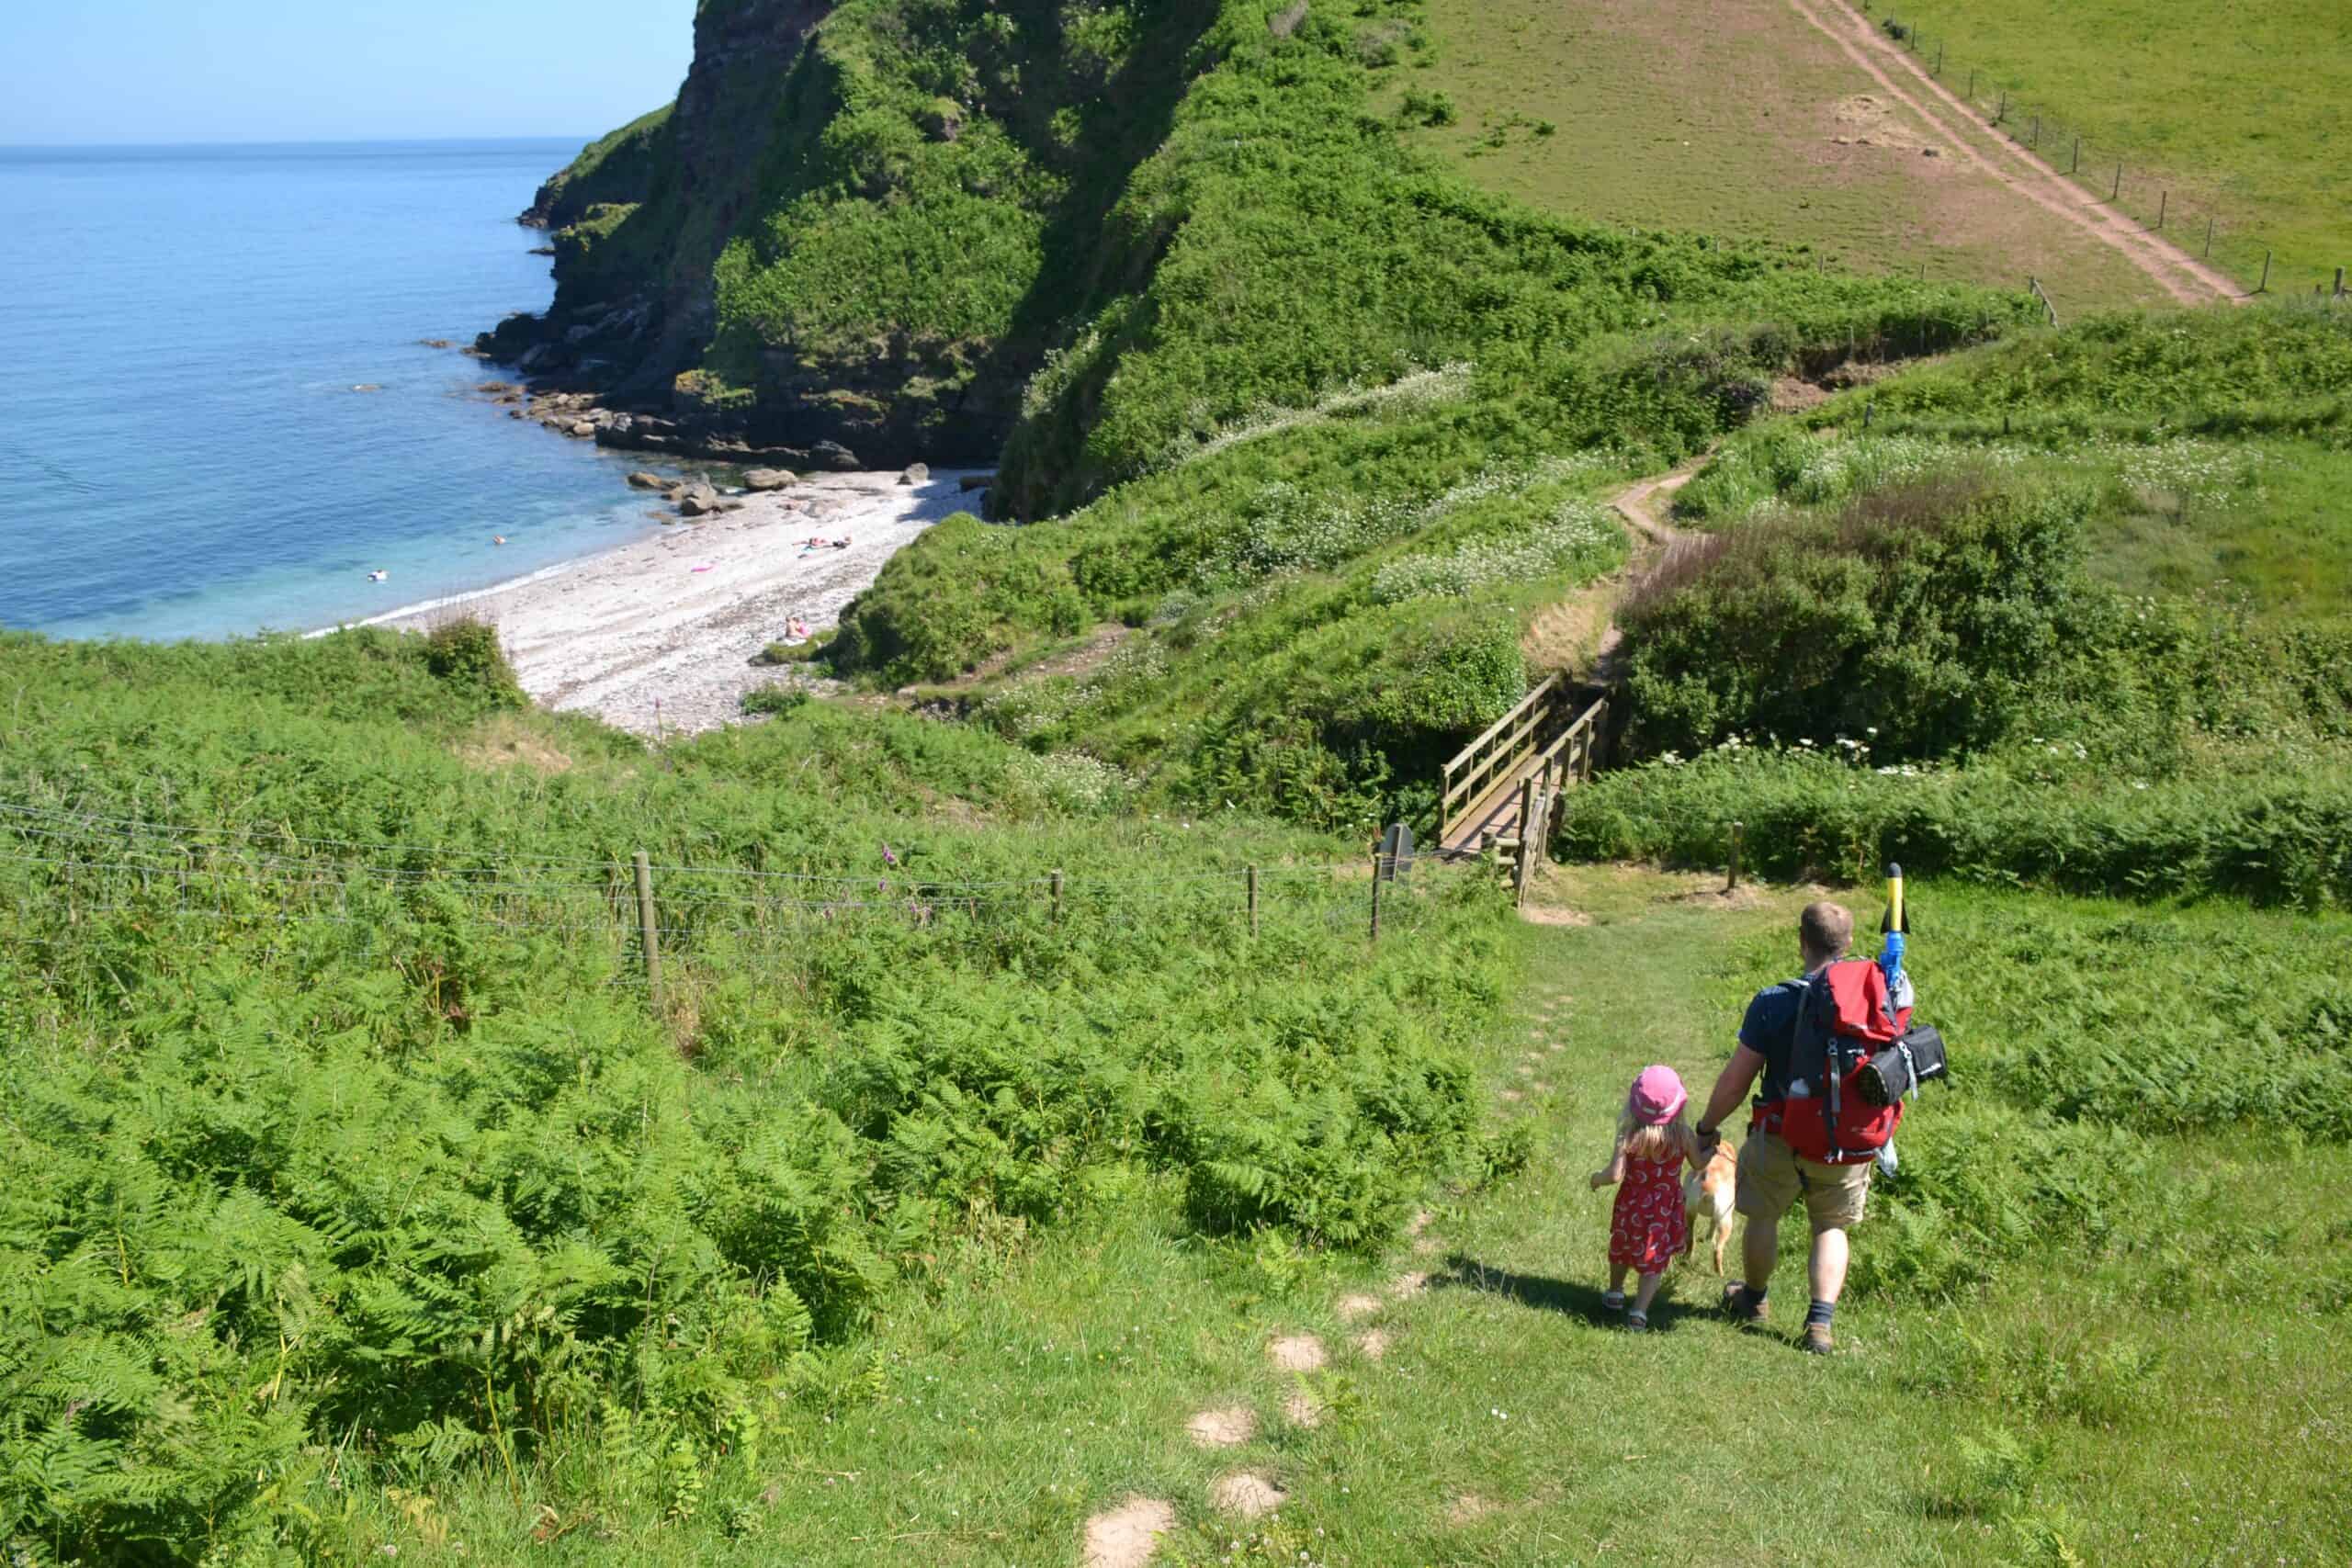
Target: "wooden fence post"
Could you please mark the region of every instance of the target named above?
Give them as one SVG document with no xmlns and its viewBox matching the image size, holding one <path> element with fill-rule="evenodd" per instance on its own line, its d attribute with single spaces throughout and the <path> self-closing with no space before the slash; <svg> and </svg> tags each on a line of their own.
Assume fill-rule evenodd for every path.
<svg viewBox="0 0 2352 1568">
<path fill-rule="evenodd" d="M 1370 938 L 1376 942 L 1380 932 L 1382 896 L 1382 856 L 1376 842 L 1373 852 L 1370 929 Z"/>
<path fill-rule="evenodd" d="M 1741 868 L 1744 827 L 1741 821 L 1735 820 L 1731 826 L 1730 850 L 1727 872 L 1726 892 L 1735 891 L 1738 885 Z"/>
<path fill-rule="evenodd" d="M 2120 187 L 2123 166 L 2122 163 L 2119 160 L 2111 188 L 2110 202 L 2120 200 Z"/>
<path fill-rule="evenodd" d="M 1967 89 L 1964 98 L 1973 104 L 1973 94 L 1977 77 L 1977 70 L 1972 67 Z"/>
<path fill-rule="evenodd" d="M 2155 224 L 2155 228 L 2159 232 L 2164 229 L 2168 204 L 2168 189 L 2160 192 L 2160 204 L 2159 212 Z"/>
<path fill-rule="evenodd" d="M 2267 285 L 2271 268 L 2272 252 L 2267 249 L 2261 277 L 2256 292 L 2267 292 Z"/>
<path fill-rule="evenodd" d="M 1064 872 L 1057 867 L 1049 874 L 1049 884 L 1051 906 L 1051 922 L 1057 927 L 1061 923 L 1063 911 Z"/>
<path fill-rule="evenodd" d="M 2213 236 L 2214 220 L 2210 213 L 2205 236 L 2202 256 L 2209 258 Z"/>
<path fill-rule="evenodd" d="M 1939 40 L 1938 52 L 1933 73 L 1937 77 L 1940 77 L 1944 67 L 1945 45 L 1943 40 Z"/>
<path fill-rule="evenodd" d="M 2341 298 L 2346 292 L 2346 268 L 2339 265 L 2335 271 L 2333 297 Z"/>
<path fill-rule="evenodd" d="M 2038 148 L 2041 117 L 2038 113 L 2032 117 L 2030 145 Z"/>
<path fill-rule="evenodd" d="M 1517 860 L 1514 874 L 1514 907 L 1523 907 L 1536 855 L 1539 852 L 1538 826 L 1535 819 L 1538 793 L 1534 779 L 1531 776 L 1522 782 Z"/>
<path fill-rule="evenodd" d="M 2069 172 L 2070 175 L 2078 174 L 2081 146 L 2081 137 L 2075 136 L 2073 142 L 2073 151 Z"/>
<path fill-rule="evenodd" d="M 647 851 L 639 850 L 634 853 L 635 886 L 639 914 L 643 961 L 652 1004 L 657 1012 L 663 1010 L 664 997 L 658 945 L 658 927 L 650 860 Z"/>
<path fill-rule="evenodd" d="M 1246 892 L 1250 934 L 1253 940 L 1259 935 L 1259 874 L 1257 866 L 1251 864 L 1246 868 Z"/>
</svg>

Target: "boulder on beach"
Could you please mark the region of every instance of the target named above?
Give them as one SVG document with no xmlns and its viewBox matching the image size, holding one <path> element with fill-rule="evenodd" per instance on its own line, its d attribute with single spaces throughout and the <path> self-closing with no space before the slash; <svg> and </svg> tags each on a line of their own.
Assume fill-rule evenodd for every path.
<svg viewBox="0 0 2352 1568">
<path fill-rule="evenodd" d="M 820 441 L 811 450 L 810 457 L 815 463 L 837 471 L 853 472 L 860 470 L 863 466 L 854 452 L 835 441 Z"/>
<path fill-rule="evenodd" d="M 646 470 L 638 470 L 628 474 L 626 482 L 631 487 L 647 490 L 658 490 L 667 488 L 669 482 L 660 476 Z"/>
<path fill-rule="evenodd" d="M 746 488 L 754 492 L 778 491 L 787 488 L 796 481 L 796 476 L 787 470 L 769 468 L 759 468 L 747 470 L 743 476 Z"/>
<path fill-rule="evenodd" d="M 919 485 L 928 482 L 931 474 L 926 464 L 917 462 L 909 465 L 899 477 L 899 483 L 905 485 Z"/>
<path fill-rule="evenodd" d="M 706 515 L 719 510 L 720 499 L 716 490 L 708 484 L 697 484 L 684 490 L 678 499 L 677 504 L 681 514 L 691 517 Z"/>
<path fill-rule="evenodd" d="M 575 437 L 583 438 L 594 437 L 597 427 L 593 421 L 579 420 L 571 423 L 568 428 L 569 434 Z"/>
</svg>

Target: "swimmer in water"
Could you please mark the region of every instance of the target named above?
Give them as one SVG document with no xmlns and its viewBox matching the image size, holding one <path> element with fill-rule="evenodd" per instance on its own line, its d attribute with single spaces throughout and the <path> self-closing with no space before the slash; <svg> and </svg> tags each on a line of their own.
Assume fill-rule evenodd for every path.
<svg viewBox="0 0 2352 1568">
<path fill-rule="evenodd" d="M 368 572 L 368 580 L 375 582 L 382 582 L 388 580 L 389 572 L 383 570 L 375 570 Z"/>
<path fill-rule="evenodd" d="M 492 542 L 494 546 L 503 546 L 507 541 L 503 536 L 493 536 Z"/>
</svg>

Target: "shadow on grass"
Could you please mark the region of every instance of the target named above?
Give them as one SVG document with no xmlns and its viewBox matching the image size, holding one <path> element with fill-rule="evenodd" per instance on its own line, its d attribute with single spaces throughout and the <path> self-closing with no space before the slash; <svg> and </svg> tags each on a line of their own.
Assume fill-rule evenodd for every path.
<svg viewBox="0 0 2352 1568">
<path fill-rule="evenodd" d="M 1511 1272 L 1457 1253 L 1448 1256 L 1444 1273 L 1432 1274 L 1428 1282 L 1429 1290 L 1461 1290 L 1507 1298 L 1531 1309 L 1555 1313 L 1608 1326 L 1622 1323 L 1623 1314 L 1605 1308 L 1600 1285 Z M 1696 1310 L 1690 1303 L 1674 1302 L 1664 1289 L 1651 1307 L 1650 1327 L 1653 1332 L 1669 1331 Z"/>
</svg>

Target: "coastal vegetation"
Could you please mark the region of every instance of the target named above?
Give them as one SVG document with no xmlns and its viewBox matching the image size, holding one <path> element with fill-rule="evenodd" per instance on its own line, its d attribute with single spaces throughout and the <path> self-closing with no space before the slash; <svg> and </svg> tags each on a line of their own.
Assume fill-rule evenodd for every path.
<svg viewBox="0 0 2352 1568">
<path fill-rule="evenodd" d="M 540 201 L 558 235 L 558 307 L 491 340 L 744 439 L 1002 447 L 989 506 L 928 529 L 817 644 L 771 648 L 743 724 L 670 746 L 529 707 L 488 626 L 167 647 L 0 636 L 0 1535 L 16 1562 L 1057 1562 L 1122 1498 L 1170 1498 L 1159 1551 L 1177 1563 L 1686 1558 L 1737 1499 L 1795 1492 L 1740 1548 L 1794 1556 L 1834 1514 L 1877 1561 L 2132 1561 L 2149 1542 L 2321 1562 L 2352 1526 L 2341 1447 L 2352 1003 L 2337 973 L 2352 888 L 2351 552 L 2336 497 L 2352 462 L 2352 315 L 2321 307 L 2048 319 L 2025 293 L 1838 269 L 1793 243 L 1613 228 L 1471 188 L 1412 144 L 1489 107 L 1430 79 L 1444 36 L 1412 0 L 703 2 L 688 91 L 594 148 Z M 1702 1318 L 1712 1280 L 1679 1275 L 1647 1343 L 1598 1332 L 1599 1164 L 1632 1070 L 1658 1059 L 1704 1082 L 1753 987 L 1784 976 L 1795 908 L 1893 857 L 1917 873 L 1915 972 L 1962 1065 L 1905 1126 L 1826 1365 Z M 1566 794 L 1553 849 L 1577 864 L 1541 878 L 1526 924 L 1484 863 L 1378 867 L 1371 830 L 1435 825 L 1435 766 L 1555 669 L 1587 675 L 1614 624 L 1618 766 Z M 1660 1382 L 1814 1433 L 1870 1419 L 1871 1441 L 1782 1450 L 1706 1417 L 1658 1448 Z M 1671 537 L 1635 537 L 1611 498 L 1681 466 Z M 1243 1461 L 1283 1505 L 1244 1528 L 1208 1499 Z M 1733 825 L 1763 886 L 1723 887 Z"/>
<path fill-rule="evenodd" d="M 1368 985 L 1351 976 L 1363 885 L 1334 878 L 1323 841 L 1229 816 L 1214 837 L 1120 811 L 1122 792 L 969 730 L 806 705 L 660 757 L 587 721 L 546 723 L 537 753 L 563 767 L 479 769 L 463 752 L 514 700 L 494 664 L 446 654 L 496 643 L 463 623 L 429 640 L 382 634 L 172 650 L 7 640 L 6 666 L 31 697 L 12 716 L 5 779 L 8 932 L 0 943 L 9 1167 L 0 1325 L 0 1530 L 56 1558 L 254 1559 L 347 1551 L 334 1496 L 349 1485 L 421 1494 L 470 1472 L 556 1473 L 602 1455 L 604 1489 L 635 1486 L 677 1518 L 718 1471 L 756 1472 L 762 1436 L 820 1423 L 875 1377 L 862 1332 L 899 1281 L 929 1276 L 943 1254 L 1091 1219 L 1135 1190 L 1180 1193 L 1182 1231 L 1206 1240 L 1272 1227 L 1301 1245 L 1377 1251 L 1432 1179 L 1488 1179 L 1521 1157 L 1478 1125 L 1465 1050 L 1502 991 L 1492 889 L 1456 876 L 1391 912 L 1421 927 Z M 610 887 L 637 847 L 660 864 L 662 989 L 650 993 Z M 961 804 L 965 826 L 900 808 L 910 797 Z M 1241 898 L 1244 862 L 1261 866 L 1261 930 Z"/>
</svg>

